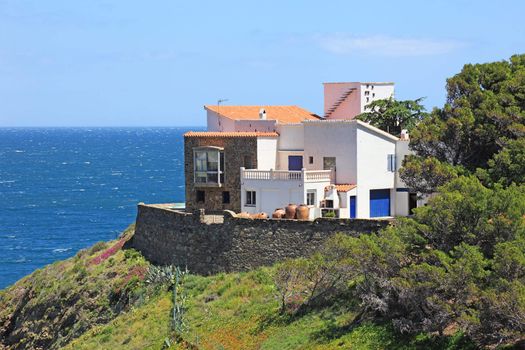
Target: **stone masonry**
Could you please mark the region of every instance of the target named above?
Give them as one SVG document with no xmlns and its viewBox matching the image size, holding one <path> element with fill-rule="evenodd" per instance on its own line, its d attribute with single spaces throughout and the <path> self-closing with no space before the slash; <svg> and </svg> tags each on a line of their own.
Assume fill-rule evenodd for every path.
<svg viewBox="0 0 525 350">
<path fill-rule="evenodd" d="M 251 160 L 251 167 L 257 168 L 257 137 L 209 137 L 184 137 L 185 180 L 186 206 L 187 210 L 204 209 L 208 211 L 214 211 L 231 210 L 239 213 L 241 209 L 241 199 L 240 168 L 246 166 L 244 162 L 247 158 Z M 196 184 L 194 181 L 194 148 L 208 146 L 220 147 L 224 149 L 224 183 L 220 187 L 216 187 Z M 204 203 L 198 203 L 196 199 L 197 195 L 197 191 L 204 191 L 205 195 L 205 199 Z M 230 200 L 229 204 L 223 204 L 223 192 L 229 192 Z"/>
<path fill-rule="evenodd" d="M 191 272 L 199 274 L 212 274 L 220 272 L 243 271 L 260 266 L 270 265 L 288 258 L 293 258 L 310 255 L 330 237 L 338 232 L 354 236 L 364 233 L 376 232 L 390 224 L 387 220 L 335 219 L 321 218 L 310 221 L 260 219 L 253 220 L 237 218 L 225 212 L 223 223 L 209 223 L 201 211 L 190 213 L 171 210 L 169 205 L 139 205 L 135 233 L 127 245 L 138 250 L 152 263 L 162 265 L 172 264 L 188 268 Z"/>
</svg>

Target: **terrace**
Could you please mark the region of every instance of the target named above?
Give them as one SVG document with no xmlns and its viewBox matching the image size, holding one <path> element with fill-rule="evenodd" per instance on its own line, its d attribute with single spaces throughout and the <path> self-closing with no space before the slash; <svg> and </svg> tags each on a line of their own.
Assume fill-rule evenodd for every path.
<svg viewBox="0 0 525 350">
<path fill-rule="evenodd" d="M 279 181 L 293 181 L 309 183 L 307 182 L 332 182 L 332 170 L 307 170 L 303 169 L 299 171 L 277 170 L 263 170 L 247 169 L 241 168 L 241 180 L 256 180 Z"/>
</svg>

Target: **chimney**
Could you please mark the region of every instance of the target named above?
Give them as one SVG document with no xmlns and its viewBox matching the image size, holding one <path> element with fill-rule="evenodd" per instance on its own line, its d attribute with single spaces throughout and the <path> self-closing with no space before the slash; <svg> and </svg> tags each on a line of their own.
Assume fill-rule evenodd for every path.
<svg viewBox="0 0 525 350">
<path fill-rule="evenodd" d="M 265 120 L 267 119 L 266 114 L 266 112 L 264 108 L 261 108 L 259 111 L 259 116 L 260 120 Z"/>
</svg>

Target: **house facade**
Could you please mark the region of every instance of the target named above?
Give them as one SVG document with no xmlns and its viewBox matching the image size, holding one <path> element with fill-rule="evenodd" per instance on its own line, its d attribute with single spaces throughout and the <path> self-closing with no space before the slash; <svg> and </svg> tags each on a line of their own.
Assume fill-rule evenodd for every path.
<svg viewBox="0 0 525 350">
<path fill-rule="evenodd" d="M 331 83 L 325 85 L 325 119 L 296 106 L 206 106 L 208 126 L 208 132 L 189 132 L 185 136 L 186 196 L 187 209 L 204 208 L 208 210 L 220 210 L 227 209 L 251 213 L 264 212 L 270 214 L 277 208 L 282 208 L 291 203 L 309 205 L 311 218 L 330 215 L 342 218 L 376 218 L 408 215 L 411 209 L 417 205 L 416 196 L 400 180 L 398 172 L 404 157 L 408 152 L 408 135 L 394 136 L 368 124 L 354 119 L 366 107 L 365 91 L 378 91 L 374 97 L 387 98 L 393 95 L 393 83 Z M 357 103 L 352 93 L 359 97 Z M 335 100 L 338 106 L 332 108 Z"/>
</svg>

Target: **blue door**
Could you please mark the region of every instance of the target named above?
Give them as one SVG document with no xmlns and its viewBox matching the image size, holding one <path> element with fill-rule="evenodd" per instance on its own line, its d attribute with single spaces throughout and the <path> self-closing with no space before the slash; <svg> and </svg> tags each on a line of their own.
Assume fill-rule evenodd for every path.
<svg viewBox="0 0 525 350">
<path fill-rule="evenodd" d="M 350 199 L 350 218 L 355 218 L 356 216 L 356 196 L 351 196 Z"/>
<path fill-rule="evenodd" d="M 301 156 L 289 156 L 288 159 L 288 170 L 295 171 L 300 171 L 303 167 L 303 157 Z"/>
<path fill-rule="evenodd" d="M 383 189 L 379 190 L 370 190 L 370 217 L 379 217 L 390 216 L 390 189 Z"/>
</svg>

